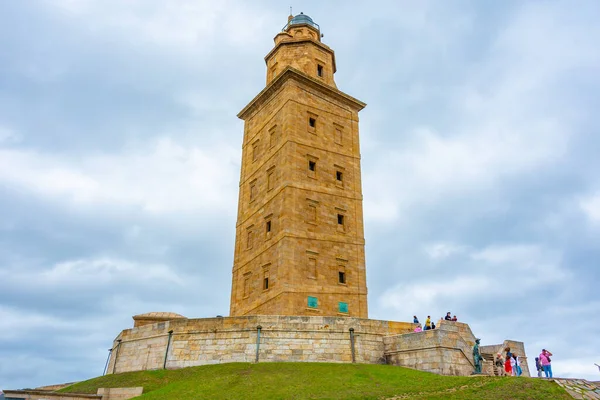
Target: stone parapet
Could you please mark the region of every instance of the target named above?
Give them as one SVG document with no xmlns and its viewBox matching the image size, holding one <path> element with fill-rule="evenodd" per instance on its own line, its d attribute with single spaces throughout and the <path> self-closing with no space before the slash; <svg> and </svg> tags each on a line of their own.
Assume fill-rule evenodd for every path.
<svg viewBox="0 0 600 400">
<path fill-rule="evenodd" d="M 42 400 L 127 400 L 142 395 L 143 391 L 143 387 L 132 387 L 130 388 L 99 388 L 96 394 L 62 393 L 45 390 L 5 390 L 4 392 L 6 399 Z"/>
<path fill-rule="evenodd" d="M 502 344 L 488 345 L 479 347 L 483 356 L 487 359 L 493 359 L 497 353 L 501 353 L 504 358 L 506 355 L 504 348 L 510 347 L 512 353 L 517 355 L 519 359 L 522 370 L 522 376 L 531 377 L 530 372 L 528 364 L 528 358 L 526 355 L 525 347 L 523 342 L 512 340 L 505 340 Z"/>
<path fill-rule="evenodd" d="M 475 342 L 475 338 L 468 325 L 460 322 L 438 321 L 437 329 L 385 337 L 384 342 L 386 359 L 389 364 L 418 369 L 445 375 L 457 375 L 461 376 L 470 375 L 474 369 L 472 349 Z"/>
<path fill-rule="evenodd" d="M 59 393 L 40 390 L 4 390 L 4 394 L 6 398 L 13 399 L 42 400 L 88 400 L 92 399 L 99 400 L 103 400 L 102 395 L 82 394 Z"/>
<path fill-rule="evenodd" d="M 258 341 L 258 362 L 276 362 L 280 361 L 299 362 L 352 362 L 352 352 L 350 328 L 354 328 L 354 361 L 361 363 L 385 363 L 383 352 L 383 337 L 412 331 L 413 327 L 411 323 L 345 317 L 260 315 L 252 316 L 178 320 L 142 326 L 122 331 L 114 342 L 107 373 L 115 373 L 166 368 L 171 369 L 210 364 L 233 362 L 256 362 Z M 260 325 L 260 341 L 258 330 Z"/>
<path fill-rule="evenodd" d="M 171 369 L 211 364 L 235 362 L 281 362 L 388 363 L 446 375 L 468 375 L 473 371 L 472 350 L 475 338 L 467 324 L 457 322 L 439 321 L 437 329 L 418 333 L 413 332 L 415 324 L 403 322 L 376 320 L 351 317 L 257 315 L 233 317 L 177 320 L 141 326 L 122 331 L 114 342 L 107 373 L 115 373 L 166 368 Z"/>
</svg>

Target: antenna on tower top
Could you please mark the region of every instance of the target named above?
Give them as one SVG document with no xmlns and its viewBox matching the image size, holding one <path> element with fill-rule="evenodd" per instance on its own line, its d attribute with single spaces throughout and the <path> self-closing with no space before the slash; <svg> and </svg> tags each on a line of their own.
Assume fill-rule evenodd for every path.
<svg viewBox="0 0 600 400">
<path fill-rule="evenodd" d="M 290 15 L 294 15 L 292 13 L 292 6 L 290 6 Z"/>
</svg>

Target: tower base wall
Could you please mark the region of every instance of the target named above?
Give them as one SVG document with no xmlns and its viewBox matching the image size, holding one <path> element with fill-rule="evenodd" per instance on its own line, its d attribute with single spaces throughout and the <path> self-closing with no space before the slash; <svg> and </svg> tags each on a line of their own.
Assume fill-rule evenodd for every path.
<svg viewBox="0 0 600 400">
<path fill-rule="evenodd" d="M 197 319 L 183 319 L 156 323 L 122 331 L 115 340 L 107 369 L 108 374 L 134 371 L 160 369 L 174 369 L 202 365 L 235 362 L 313 362 L 389 364 L 400 365 L 447 375 L 468 375 L 473 371 L 471 352 L 474 337 L 468 325 L 455 322 L 440 322 L 437 330 L 418 333 L 412 333 L 415 325 L 411 323 L 346 317 L 253 315 L 249 316 Z"/>
</svg>

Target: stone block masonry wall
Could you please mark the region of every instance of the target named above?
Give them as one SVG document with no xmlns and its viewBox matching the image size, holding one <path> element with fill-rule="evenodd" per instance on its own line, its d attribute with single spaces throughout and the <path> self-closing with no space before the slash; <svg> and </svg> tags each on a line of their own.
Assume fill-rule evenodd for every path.
<svg viewBox="0 0 600 400">
<path fill-rule="evenodd" d="M 506 340 L 501 344 L 489 345 L 480 347 L 481 352 L 483 356 L 487 359 L 492 360 L 499 351 L 505 358 L 506 353 L 504 351 L 505 347 L 510 347 L 512 353 L 516 354 L 519 358 L 521 366 L 523 372 L 522 376 L 528 377 L 532 376 L 530 374 L 528 358 L 526 355 L 524 343 L 522 342 L 511 340 Z M 535 368 L 535 356 L 533 363 Z"/>
<path fill-rule="evenodd" d="M 107 370 L 109 374 L 131 371 L 161 369 L 167 353 L 166 368 L 171 369 L 202 365 L 232 362 L 254 362 L 256 358 L 257 326 L 262 326 L 259 347 L 259 362 L 352 362 L 352 353 L 350 339 L 350 328 L 354 328 L 355 344 L 355 361 L 361 363 L 384 363 L 384 353 L 383 336 L 413 331 L 413 324 L 407 323 L 364 319 L 347 317 L 295 316 L 248 316 L 236 317 L 180 320 L 144 326 L 123 331 L 113 343 L 113 349 Z M 169 331 L 173 331 L 168 352 Z"/>
<path fill-rule="evenodd" d="M 475 342 L 475 338 L 467 324 L 457 322 L 439 321 L 437 329 L 420 332 L 404 334 L 384 338 L 385 354 L 389 364 L 419 369 L 445 375 L 457 375 L 461 376 L 470 375 L 474 368 L 472 353 L 472 349 Z"/>
<path fill-rule="evenodd" d="M 30 390 L 5 390 L 4 393 L 6 398 L 11 399 L 36 400 L 103 400 L 102 395 L 75 394 L 61 393 L 55 393 L 46 391 Z"/>
<path fill-rule="evenodd" d="M 97 393 L 102 396 L 102 400 L 127 400 L 142 395 L 143 391 L 143 387 L 132 387 L 130 388 L 99 388 Z"/>
<path fill-rule="evenodd" d="M 468 325 L 460 322 L 438 321 L 438 329 L 417 333 L 413 332 L 414 324 L 409 323 L 345 317 L 256 315 L 235 317 L 196 319 L 182 319 L 142 326 L 122 331 L 115 341 L 107 372 L 112 373 L 156 369 L 162 369 L 166 359 L 166 369 L 172 369 L 211 364 L 235 362 L 256 362 L 258 331 L 257 326 L 261 326 L 258 353 L 258 362 L 318 362 L 349 363 L 353 362 L 350 329 L 354 329 L 354 361 L 358 363 L 385 363 L 413 368 L 445 375 L 470 375 L 474 370 L 472 352 L 475 338 Z M 512 348 L 524 354 L 524 348 L 521 342 L 507 341 Z M 524 356 L 523 366 L 525 377 L 529 374 Z M 484 364 L 484 373 L 493 374 L 491 370 Z"/>
<path fill-rule="evenodd" d="M 66 393 L 60 393 L 43 390 L 9 390 L 5 391 L 6 399 L 40 400 L 127 400 L 142 395 L 143 391 L 143 387 L 132 387 L 130 388 L 99 388 L 96 395 L 88 394 Z"/>
</svg>

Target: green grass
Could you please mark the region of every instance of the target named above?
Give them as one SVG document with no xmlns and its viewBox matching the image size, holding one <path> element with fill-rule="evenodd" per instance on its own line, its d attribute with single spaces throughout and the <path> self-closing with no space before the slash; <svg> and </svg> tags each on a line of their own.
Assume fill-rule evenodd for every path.
<svg viewBox="0 0 600 400">
<path fill-rule="evenodd" d="M 61 392 L 95 393 L 99 387 L 125 387 L 144 386 L 144 394 L 138 399 L 175 399 L 179 400 L 196 399 L 418 399 L 528 399 L 572 399 L 569 395 L 555 383 L 541 379 L 505 377 L 448 377 L 399 367 L 382 365 L 312 363 L 232 363 L 173 370 L 142 371 L 104 376 L 81 382 L 61 390 Z"/>
</svg>

